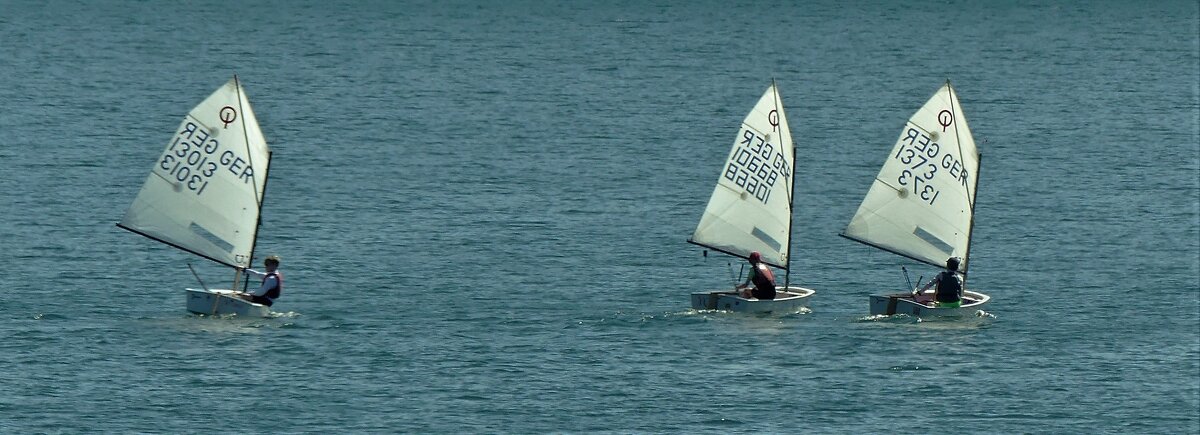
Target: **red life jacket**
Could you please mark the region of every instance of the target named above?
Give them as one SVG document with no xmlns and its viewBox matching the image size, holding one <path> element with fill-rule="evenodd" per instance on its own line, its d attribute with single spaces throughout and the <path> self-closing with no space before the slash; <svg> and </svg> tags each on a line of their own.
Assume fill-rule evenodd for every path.
<svg viewBox="0 0 1200 435">
<path fill-rule="evenodd" d="M 775 280 L 773 274 L 767 265 L 761 262 L 755 265 L 755 273 L 752 280 L 756 287 L 757 288 L 763 291 L 769 290 L 774 293 L 775 287 Z"/>
<path fill-rule="evenodd" d="M 273 300 L 279 298 L 281 294 L 283 285 L 283 277 L 281 273 L 277 271 L 273 272 L 269 272 L 264 276 L 262 284 L 265 285 L 268 278 L 274 276 L 276 279 L 276 285 L 266 292 L 265 296 Z"/>
</svg>

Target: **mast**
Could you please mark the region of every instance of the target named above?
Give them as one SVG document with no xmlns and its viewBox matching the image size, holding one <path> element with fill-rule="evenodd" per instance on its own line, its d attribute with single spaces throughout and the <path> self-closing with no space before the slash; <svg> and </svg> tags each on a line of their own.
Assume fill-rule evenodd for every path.
<svg viewBox="0 0 1200 435">
<path fill-rule="evenodd" d="M 268 151 L 267 165 L 264 174 L 264 183 L 262 196 L 259 205 L 259 211 L 254 231 L 254 235 L 252 239 L 250 252 L 251 256 L 250 260 L 250 264 L 253 265 L 253 255 L 257 240 L 258 230 L 260 229 L 262 220 L 261 215 L 263 201 L 265 203 L 265 195 L 269 179 L 269 172 L 272 156 L 272 152 Z M 248 280 L 248 275 L 244 277 Z"/>
<path fill-rule="evenodd" d="M 785 263 L 785 291 L 790 285 L 790 264 L 792 256 L 791 254 L 793 225 L 795 180 L 797 171 L 794 165 L 796 153 L 796 148 L 792 140 L 789 127 L 788 138 L 789 144 L 781 144 L 781 146 L 786 145 L 791 147 L 792 155 L 789 163 L 790 177 L 789 175 L 790 182 L 788 199 L 789 205 L 788 230 L 787 257 Z M 772 77 L 772 87 L 774 91 L 774 100 L 777 112 L 782 105 L 781 98 L 775 79 Z M 784 112 L 779 112 L 781 117 L 785 116 Z"/>
<path fill-rule="evenodd" d="M 965 291 L 969 268 L 971 264 L 969 257 L 975 222 L 975 202 L 971 201 L 971 216 L 966 250 L 964 254 L 965 256 L 966 266 L 963 271 L 963 288 Z M 982 152 L 978 156 L 979 165 L 976 169 L 976 174 L 975 186 L 978 187 L 979 173 L 981 168 Z"/>
<path fill-rule="evenodd" d="M 256 177 L 251 177 L 252 186 L 256 196 L 256 202 L 258 209 L 256 215 L 256 223 L 252 237 L 251 247 L 247 261 L 247 266 L 253 266 L 254 252 L 259 228 L 261 225 L 261 218 L 262 204 L 265 196 L 266 180 L 269 172 L 270 156 L 269 150 L 268 155 L 267 170 L 264 174 L 264 188 L 262 194 L 258 193 Z M 242 102 L 244 98 L 242 94 L 242 89 L 238 75 L 234 75 L 235 88 L 243 132 L 244 144 L 247 157 L 247 161 L 250 167 L 254 168 L 253 155 L 249 145 L 250 139 L 246 125 L 246 113 Z M 238 291 L 238 284 L 242 279 L 243 274 L 240 270 L 236 270 L 234 280 L 233 289 Z"/>
<path fill-rule="evenodd" d="M 967 191 L 967 198 L 970 205 L 971 214 L 969 224 L 967 238 L 967 245 L 964 254 L 965 267 L 963 269 L 963 288 L 965 289 L 971 263 L 969 257 L 975 222 L 975 196 L 973 192 L 977 189 L 979 180 L 979 173 L 981 168 L 982 152 L 976 156 L 978 165 L 975 169 L 975 178 L 972 189 Z M 956 119 L 954 123 L 956 142 L 958 146 L 959 156 L 963 155 L 961 144 L 961 137 L 959 133 L 958 125 L 960 121 L 966 121 Z M 946 84 L 950 97 L 950 102 L 953 114 L 954 104 L 957 100 L 952 86 L 948 78 Z"/>
</svg>

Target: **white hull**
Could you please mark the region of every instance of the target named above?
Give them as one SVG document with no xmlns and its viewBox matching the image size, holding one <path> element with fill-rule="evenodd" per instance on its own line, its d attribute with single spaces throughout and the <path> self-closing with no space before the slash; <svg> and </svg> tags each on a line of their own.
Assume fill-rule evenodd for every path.
<svg viewBox="0 0 1200 435">
<path fill-rule="evenodd" d="M 744 298 L 732 291 L 720 291 L 696 293 L 691 294 L 692 308 L 698 310 L 720 310 L 736 312 L 763 313 L 793 313 L 807 307 L 809 299 L 816 291 L 800 287 L 792 286 L 787 288 L 777 287 L 775 300 L 763 300 L 752 298 Z"/>
<path fill-rule="evenodd" d="M 900 293 L 884 295 L 870 295 L 870 315 L 889 315 L 902 314 L 922 318 L 945 317 L 974 317 L 979 310 L 990 300 L 990 296 L 972 291 L 963 291 L 963 305 L 955 308 L 944 308 L 932 307 L 935 291 L 931 289 L 915 296 L 909 293 Z"/>
<path fill-rule="evenodd" d="M 208 315 L 236 315 L 240 317 L 269 317 L 270 309 L 266 306 L 233 296 L 234 291 L 222 289 L 198 289 L 186 288 L 187 310 L 193 313 Z"/>
</svg>

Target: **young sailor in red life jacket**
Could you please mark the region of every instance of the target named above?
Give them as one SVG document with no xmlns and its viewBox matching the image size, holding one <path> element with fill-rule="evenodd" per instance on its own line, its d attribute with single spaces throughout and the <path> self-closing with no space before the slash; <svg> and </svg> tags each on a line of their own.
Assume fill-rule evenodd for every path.
<svg viewBox="0 0 1200 435">
<path fill-rule="evenodd" d="M 961 276 L 958 272 L 960 261 L 957 257 L 949 257 L 946 263 L 946 270 L 936 275 L 934 279 L 918 290 L 913 291 L 914 295 L 918 294 L 935 285 L 936 285 L 935 298 L 935 307 L 946 307 L 955 308 L 961 306 L 963 293 L 963 280 Z"/>
<path fill-rule="evenodd" d="M 742 297 L 748 298 L 752 297 L 757 299 L 772 300 L 776 297 L 775 282 L 773 274 L 769 267 L 761 261 L 761 254 L 755 250 L 749 255 L 748 259 L 752 267 L 750 272 L 745 282 L 735 287 L 740 290 Z M 752 282 L 754 286 L 753 290 L 748 288 Z"/>
<path fill-rule="evenodd" d="M 273 305 L 274 300 L 280 297 L 283 285 L 283 275 L 277 270 L 280 263 L 279 256 L 271 255 L 264 260 L 264 265 L 267 272 L 261 272 L 246 268 L 242 269 L 246 272 L 253 274 L 262 279 L 262 283 L 260 287 L 253 291 L 242 293 L 241 298 L 267 306 Z"/>
</svg>

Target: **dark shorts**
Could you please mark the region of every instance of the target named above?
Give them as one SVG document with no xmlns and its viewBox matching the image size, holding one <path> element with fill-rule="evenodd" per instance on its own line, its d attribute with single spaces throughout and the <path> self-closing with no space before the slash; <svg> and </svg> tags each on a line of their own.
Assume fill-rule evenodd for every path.
<svg viewBox="0 0 1200 435">
<path fill-rule="evenodd" d="M 753 297 L 757 299 L 769 300 L 773 300 L 776 296 L 776 292 L 774 288 L 766 290 L 760 289 L 756 287 L 751 292 Z"/>
<path fill-rule="evenodd" d="M 260 304 L 268 307 L 273 305 L 273 300 L 264 296 L 255 295 L 251 295 L 250 301 Z"/>
</svg>

